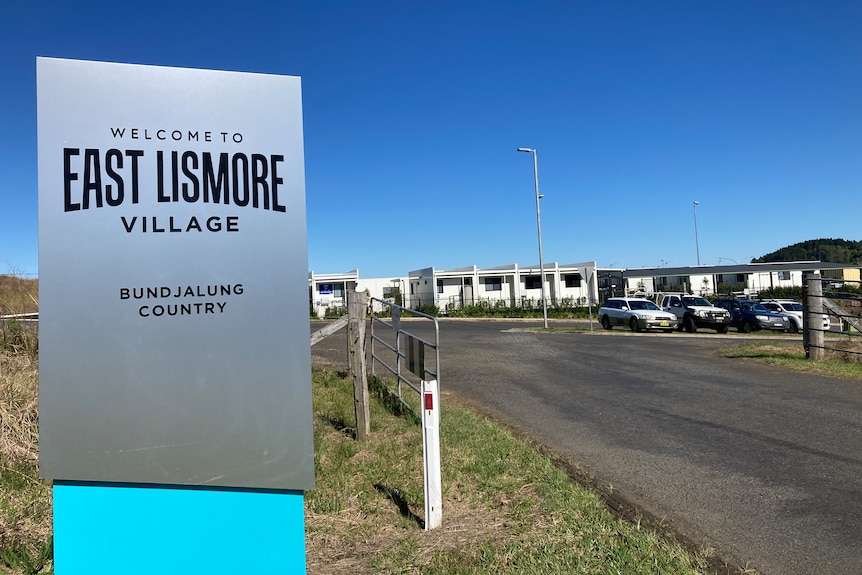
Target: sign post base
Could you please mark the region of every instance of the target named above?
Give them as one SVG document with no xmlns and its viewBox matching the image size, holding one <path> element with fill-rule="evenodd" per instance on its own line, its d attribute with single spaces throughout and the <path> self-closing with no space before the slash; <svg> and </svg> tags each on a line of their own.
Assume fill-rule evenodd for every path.
<svg viewBox="0 0 862 575">
<path fill-rule="evenodd" d="M 53 490 L 54 506 L 55 575 L 145 575 L 166 575 L 260 573 L 306 574 L 304 528 L 304 497 L 302 491 L 277 491 L 222 489 L 211 490 L 184 486 L 84 483 L 55 481 Z"/>
</svg>

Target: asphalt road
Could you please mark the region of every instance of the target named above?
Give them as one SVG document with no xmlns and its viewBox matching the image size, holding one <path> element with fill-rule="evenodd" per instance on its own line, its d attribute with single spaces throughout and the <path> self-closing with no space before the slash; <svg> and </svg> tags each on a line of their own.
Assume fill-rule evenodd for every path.
<svg viewBox="0 0 862 575">
<path fill-rule="evenodd" d="M 492 415 L 520 429 L 591 475 L 594 479 L 700 544 L 715 548 L 721 557 L 767 575 L 862 574 L 862 386 L 857 382 L 814 376 L 760 365 L 752 361 L 722 358 L 717 351 L 750 335 L 633 334 L 623 331 L 584 333 L 543 333 L 522 330 L 538 323 L 441 320 L 441 388 L 467 398 Z M 329 337 L 313 349 L 316 358 L 338 361 L 345 342 L 342 334 Z"/>
</svg>

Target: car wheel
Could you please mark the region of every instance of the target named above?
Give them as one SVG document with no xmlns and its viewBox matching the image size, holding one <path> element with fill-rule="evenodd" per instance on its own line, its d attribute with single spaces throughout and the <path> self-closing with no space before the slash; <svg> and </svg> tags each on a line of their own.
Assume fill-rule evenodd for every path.
<svg viewBox="0 0 862 575">
<path fill-rule="evenodd" d="M 745 320 L 741 323 L 740 328 L 739 328 L 741 332 L 746 333 L 750 333 L 753 331 L 753 327 L 750 321 L 746 320 Z"/>
<path fill-rule="evenodd" d="M 641 331 L 637 317 L 631 316 L 629 324 L 631 331 L 635 332 L 639 332 Z"/>
<path fill-rule="evenodd" d="M 791 321 L 789 329 L 787 330 L 790 334 L 791 333 L 795 334 L 799 332 L 799 326 L 795 321 Z"/>
<path fill-rule="evenodd" d="M 697 331 L 697 327 L 692 317 L 690 316 L 685 316 L 684 321 L 685 331 L 690 333 L 694 333 Z"/>
<path fill-rule="evenodd" d="M 613 326 L 611 324 L 607 315 L 601 317 L 601 324 L 604 329 L 608 330 L 612 329 Z"/>
<path fill-rule="evenodd" d="M 716 328 L 716 332 L 720 334 L 724 334 L 728 332 L 728 326 L 724 325 L 726 326 L 721 326 Z"/>
</svg>

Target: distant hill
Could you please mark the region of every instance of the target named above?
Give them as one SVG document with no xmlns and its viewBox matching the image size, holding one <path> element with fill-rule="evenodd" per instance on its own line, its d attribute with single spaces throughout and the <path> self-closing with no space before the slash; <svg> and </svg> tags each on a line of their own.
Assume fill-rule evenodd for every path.
<svg viewBox="0 0 862 575">
<path fill-rule="evenodd" d="M 786 247 L 752 260 L 752 263 L 817 260 L 827 262 L 859 265 L 862 260 L 862 241 L 851 241 L 840 239 L 823 238 L 801 242 Z"/>
</svg>

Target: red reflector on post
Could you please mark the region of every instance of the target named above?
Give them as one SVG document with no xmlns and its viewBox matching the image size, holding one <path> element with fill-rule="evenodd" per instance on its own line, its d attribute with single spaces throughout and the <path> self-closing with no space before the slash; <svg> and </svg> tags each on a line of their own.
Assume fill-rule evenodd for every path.
<svg viewBox="0 0 862 575">
<path fill-rule="evenodd" d="M 433 410 L 433 395 L 430 393 L 425 393 L 424 396 L 424 409 L 427 410 Z"/>
</svg>

